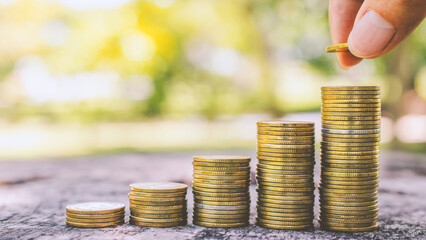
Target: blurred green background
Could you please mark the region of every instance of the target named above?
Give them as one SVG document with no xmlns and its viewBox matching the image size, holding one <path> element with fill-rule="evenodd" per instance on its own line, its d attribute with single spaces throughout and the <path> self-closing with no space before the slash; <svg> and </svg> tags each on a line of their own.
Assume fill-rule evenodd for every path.
<svg viewBox="0 0 426 240">
<path fill-rule="evenodd" d="M 334 55 L 325 53 L 325 47 L 331 44 L 327 13 L 328 1 L 314 0 L 266 0 L 262 1 L 246 0 L 223 1 L 219 0 L 150 0 L 143 1 L 121 0 L 0 0 L 0 155 L 1 159 L 75 155 L 124 151 L 169 151 L 199 149 L 255 149 L 256 121 L 279 118 L 315 121 L 320 135 L 320 87 L 331 85 L 378 85 L 382 87 L 383 118 L 383 143 L 389 148 L 426 152 L 426 25 L 422 23 L 413 34 L 387 56 L 374 60 L 366 60 L 350 70 L 340 70 Z"/>
</svg>

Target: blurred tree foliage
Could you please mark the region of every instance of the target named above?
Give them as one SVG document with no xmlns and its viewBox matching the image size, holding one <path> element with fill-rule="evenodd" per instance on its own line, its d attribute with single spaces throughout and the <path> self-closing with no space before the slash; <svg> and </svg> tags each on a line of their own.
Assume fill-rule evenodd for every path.
<svg viewBox="0 0 426 240">
<path fill-rule="evenodd" d="M 5 103 L 1 110 L 4 116 L 18 118 L 37 114 L 64 121 L 79 119 L 91 121 L 108 120 L 125 120 L 159 116 L 178 117 L 193 115 L 200 115 L 212 118 L 221 114 L 237 114 L 245 112 L 268 112 L 278 115 L 291 111 L 319 109 L 319 86 L 341 77 L 341 72 L 336 66 L 334 56 L 324 54 L 324 47 L 330 44 L 327 14 L 327 1 L 315 0 L 272 0 L 256 1 L 252 0 L 216 1 L 204 0 L 154 1 L 132 1 L 116 8 L 108 9 L 97 8 L 81 11 L 68 8 L 55 1 L 22 0 L 0 7 L 0 34 L 4 37 L 0 44 L 0 54 L 5 56 L 0 62 L 0 77 L 3 83 L 16 81 L 19 70 L 16 66 L 20 59 L 29 55 L 36 55 L 45 63 L 51 76 L 74 75 L 84 72 L 116 72 L 119 76 L 120 94 L 99 98 L 91 98 L 65 102 L 52 100 L 34 104 L 24 94 L 4 95 L 0 101 Z M 403 85 L 404 90 L 413 89 L 416 75 L 426 62 L 426 30 L 424 23 L 403 45 L 386 57 L 370 62 L 374 67 L 368 78 L 381 81 L 391 89 Z M 146 95 L 137 97 L 128 97 L 135 92 L 146 90 Z M 131 82 L 138 77 L 145 80 L 146 85 Z M 65 32 L 63 41 L 57 44 L 55 39 Z M 389 104 L 395 103 L 399 97 L 394 95 Z M 294 90 L 285 82 L 294 82 Z M 0 91 L 4 92 L 10 89 L 3 86 Z M 173 3 L 166 7 L 161 4 Z"/>
</svg>

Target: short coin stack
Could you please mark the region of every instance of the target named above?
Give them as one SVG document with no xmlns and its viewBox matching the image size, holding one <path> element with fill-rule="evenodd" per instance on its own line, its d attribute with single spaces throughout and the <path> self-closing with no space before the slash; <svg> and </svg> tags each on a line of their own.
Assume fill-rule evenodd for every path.
<svg viewBox="0 0 426 240">
<path fill-rule="evenodd" d="M 120 203 L 104 202 L 86 202 L 84 203 L 80 203 L 68 205 L 66 208 L 66 224 L 71 227 L 92 228 L 107 227 L 112 226 L 119 225 L 124 223 L 125 211 L 125 205 Z"/>
<path fill-rule="evenodd" d="M 128 195 L 130 203 L 130 223 L 135 225 L 147 227 L 166 227 L 183 226 L 187 224 L 187 201 L 186 197 L 187 189 L 187 185 L 179 183 L 167 182 L 161 182 L 155 183 L 134 183 L 129 186 L 130 191 Z"/>
<path fill-rule="evenodd" d="M 258 160 L 257 171 L 258 195 L 256 224 L 261 227 L 277 229 L 294 230 L 308 229 L 313 227 L 314 184 L 313 179 L 313 170 L 315 162 L 314 156 L 315 152 L 314 143 L 315 141 L 314 122 L 284 121 L 264 121 L 257 123 L 257 156 Z"/>
<path fill-rule="evenodd" d="M 369 231 L 377 229 L 378 207 L 377 191 L 379 180 L 378 172 L 379 168 L 379 155 L 381 104 L 379 87 L 373 86 L 360 86 L 356 87 L 322 87 L 322 126 L 321 159 L 320 210 L 320 224 L 323 229 L 333 231 L 354 232 Z"/>
<path fill-rule="evenodd" d="M 193 193 L 194 199 L 193 224 L 206 227 L 219 227 L 228 228 L 245 226 L 249 224 L 250 208 L 250 195 L 249 191 L 250 179 L 250 158 L 241 156 L 198 156 L 193 158 L 194 173 L 193 178 Z"/>
</svg>

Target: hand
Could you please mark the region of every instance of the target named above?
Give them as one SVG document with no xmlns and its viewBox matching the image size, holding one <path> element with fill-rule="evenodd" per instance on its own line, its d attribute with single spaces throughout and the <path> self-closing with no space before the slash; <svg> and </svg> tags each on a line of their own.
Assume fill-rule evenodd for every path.
<svg viewBox="0 0 426 240">
<path fill-rule="evenodd" d="M 350 52 L 341 52 L 336 54 L 340 65 L 344 68 L 348 68 L 360 62 L 364 58 L 376 58 L 381 56 L 392 50 L 414 30 L 421 22 L 425 18 L 426 12 L 426 0 L 329 0 L 329 22 L 333 44 L 348 43 Z"/>
</svg>

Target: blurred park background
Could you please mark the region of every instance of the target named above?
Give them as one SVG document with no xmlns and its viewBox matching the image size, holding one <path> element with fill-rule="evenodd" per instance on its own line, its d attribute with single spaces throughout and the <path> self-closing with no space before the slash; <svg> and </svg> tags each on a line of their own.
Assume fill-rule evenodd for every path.
<svg viewBox="0 0 426 240">
<path fill-rule="evenodd" d="M 383 122 L 382 139 L 384 148 L 421 152 L 426 153 L 426 23 L 421 24 L 415 32 L 391 53 L 376 60 L 366 60 L 348 71 L 339 68 L 334 54 L 325 54 L 325 47 L 331 44 L 328 25 L 328 1 L 320 0 L 236 0 L 230 1 L 214 0 L 0 0 L 0 159 L 24 159 L 136 151 L 176 151 L 210 149 L 255 149 L 256 121 L 270 119 L 314 120 L 320 137 L 320 87 L 330 85 L 378 85 L 382 87 Z"/>
</svg>

